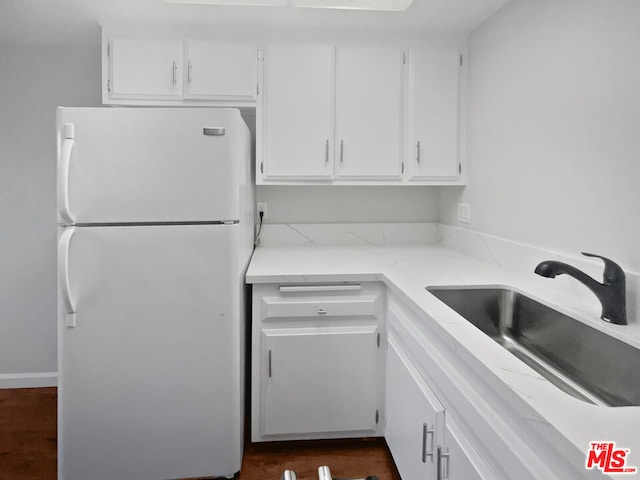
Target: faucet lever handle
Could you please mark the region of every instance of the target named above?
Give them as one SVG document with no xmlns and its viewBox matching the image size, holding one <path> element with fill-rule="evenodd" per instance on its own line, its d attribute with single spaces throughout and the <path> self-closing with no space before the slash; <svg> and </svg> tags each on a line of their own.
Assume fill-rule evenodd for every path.
<svg viewBox="0 0 640 480">
<path fill-rule="evenodd" d="M 624 272 L 618 264 L 611 260 L 607 258 L 600 255 L 584 252 L 580 252 L 585 256 L 602 259 L 605 265 L 603 277 L 605 284 L 609 284 L 620 280 L 625 278 Z"/>
</svg>

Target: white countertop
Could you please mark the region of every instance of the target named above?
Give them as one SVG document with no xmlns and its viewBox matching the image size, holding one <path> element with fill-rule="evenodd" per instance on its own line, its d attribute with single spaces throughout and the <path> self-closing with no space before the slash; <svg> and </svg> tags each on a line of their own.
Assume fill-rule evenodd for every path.
<svg viewBox="0 0 640 480">
<path fill-rule="evenodd" d="M 349 281 L 381 281 L 399 291 L 440 325 L 457 343 L 485 365 L 531 407 L 581 451 L 586 452 L 591 441 L 615 441 L 617 448 L 630 448 L 627 465 L 640 467 L 640 407 L 601 407 L 581 401 L 561 391 L 504 349 L 425 290 L 425 286 L 503 285 L 512 287 L 577 319 L 639 347 L 637 325 L 622 326 L 610 325 L 599 319 L 599 311 L 576 303 L 575 299 L 541 288 L 524 277 L 515 275 L 457 252 L 439 246 L 421 245 L 417 246 L 349 246 L 259 247 L 255 251 L 246 276 L 247 283 L 281 283 Z"/>
</svg>

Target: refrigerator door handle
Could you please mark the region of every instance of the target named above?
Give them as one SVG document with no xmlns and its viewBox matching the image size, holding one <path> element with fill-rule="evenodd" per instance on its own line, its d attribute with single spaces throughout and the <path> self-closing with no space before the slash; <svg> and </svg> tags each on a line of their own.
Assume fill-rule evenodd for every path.
<svg viewBox="0 0 640 480">
<path fill-rule="evenodd" d="M 64 304 L 65 314 L 65 326 L 71 328 L 76 326 L 76 308 L 71 295 L 69 268 L 69 257 L 71 240 L 75 232 L 75 227 L 68 227 L 63 233 L 60 238 L 58 252 L 58 268 L 62 300 Z"/>
<path fill-rule="evenodd" d="M 64 123 L 62 133 L 63 137 L 62 142 L 58 167 L 58 197 L 59 213 L 64 223 L 71 224 L 75 222 L 71 214 L 69 204 L 69 173 L 71 158 L 74 142 L 74 123 Z"/>
</svg>

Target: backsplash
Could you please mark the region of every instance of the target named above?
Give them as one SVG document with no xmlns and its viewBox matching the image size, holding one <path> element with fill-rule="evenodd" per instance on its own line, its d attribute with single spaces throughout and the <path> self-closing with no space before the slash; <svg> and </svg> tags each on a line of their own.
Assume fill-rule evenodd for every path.
<svg viewBox="0 0 640 480">
<path fill-rule="evenodd" d="M 437 223 L 386 223 L 322 224 L 263 224 L 260 239 L 260 246 L 332 246 L 339 245 L 354 246 L 358 245 L 365 246 L 435 244 L 437 240 Z"/>
<path fill-rule="evenodd" d="M 560 275 L 554 279 L 544 278 L 534 273 L 535 267 L 544 260 L 556 260 L 570 264 L 602 282 L 603 267 L 602 261 L 581 256 L 579 252 L 571 256 L 467 229 L 443 224 L 437 224 L 437 244 L 455 250 L 499 267 L 510 272 L 524 277 L 542 287 L 571 296 L 588 306 L 599 309 L 600 303 L 593 293 L 581 283 L 566 275 Z M 627 311 L 628 323 L 636 325 L 640 323 L 640 274 L 626 271 Z M 607 256 L 607 252 L 592 252 L 600 254 Z"/>
</svg>

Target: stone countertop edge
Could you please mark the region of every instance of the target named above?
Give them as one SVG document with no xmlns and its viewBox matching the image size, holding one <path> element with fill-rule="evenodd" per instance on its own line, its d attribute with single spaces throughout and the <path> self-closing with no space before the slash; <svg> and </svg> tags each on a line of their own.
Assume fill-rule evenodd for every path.
<svg viewBox="0 0 640 480">
<path fill-rule="evenodd" d="M 404 301 L 410 301 L 430 319 L 434 321 L 456 342 L 487 368 L 575 446 L 586 454 L 590 441 L 615 441 L 618 448 L 629 448 L 628 465 L 640 467 L 640 406 L 624 407 L 604 407 L 589 404 L 564 393 L 490 339 L 483 333 L 424 289 L 428 286 L 508 286 L 608 334 L 640 348 L 638 325 L 619 326 L 607 324 L 600 319 L 598 311 L 580 304 L 577 299 L 543 288 L 524 278 L 455 251 L 433 245 L 370 247 L 357 246 L 295 247 L 258 247 L 254 253 L 246 274 L 246 283 L 354 282 L 381 281 L 396 292 L 401 292 Z"/>
</svg>

